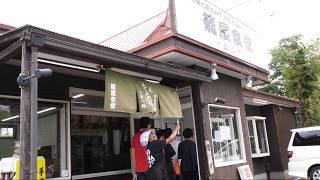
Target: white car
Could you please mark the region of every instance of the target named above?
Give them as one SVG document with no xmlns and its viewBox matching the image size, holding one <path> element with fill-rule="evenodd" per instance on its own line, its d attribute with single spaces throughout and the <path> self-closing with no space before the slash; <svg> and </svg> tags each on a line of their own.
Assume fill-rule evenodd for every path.
<svg viewBox="0 0 320 180">
<path fill-rule="evenodd" d="M 291 130 L 292 133 L 288 147 L 288 156 L 289 160 L 288 167 L 288 174 L 291 176 L 315 180 L 320 180 L 320 126 L 316 126 L 314 127 L 300 128 Z"/>
</svg>

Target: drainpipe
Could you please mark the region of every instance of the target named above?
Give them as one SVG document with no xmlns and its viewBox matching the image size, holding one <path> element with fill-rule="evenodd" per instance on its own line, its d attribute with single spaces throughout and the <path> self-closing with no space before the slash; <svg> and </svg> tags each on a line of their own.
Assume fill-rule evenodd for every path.
<svg viewBox="0 0 320 180">
<path fill-rule="evenodd" d="M 268 159 L 268 157 L 264 157 L 265 164 L 264 162 L 265 166 L 265 170 L 267 175 L 267 180 L 268 180 L 272 179 L 270 177 L 270 165 Z"/>
</svg>

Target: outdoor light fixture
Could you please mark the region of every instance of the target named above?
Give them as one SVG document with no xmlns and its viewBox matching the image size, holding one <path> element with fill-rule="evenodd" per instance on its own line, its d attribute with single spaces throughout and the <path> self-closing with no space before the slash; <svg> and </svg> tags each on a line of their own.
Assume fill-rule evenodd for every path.
<svg viewBox="0 0 320 180">
<path fill-rule="evenodd" d="M 18 118 L 21 116 L 18 115 L 14 116 L 0 120 L 3 122 L 8 121 L 13 119 Z"/>
<path fill-rule="evenodd" d="M 42 110 L 41 110 L 36 113 L 39 114 L 53 110 L 57 109 L 55 108 L 57 107 L 52 107 Z M 21 117 L 19 116 L 21 115 L 16 115 L 14 116 L 0 120 L 3 122 L 7 121 L 17 118 Z"/>
<path fill-rule="evenodd" d="M 256 104 L 266 105 L 271 103 L 269 101 L 260 99 L 252 98 L 252 102 Z"/>
<path fill-rule="evenodd" d="M 86 71 L 98 73 L 100 71 L 97 69 L 95 69 L 84 67 L 73 65 L 59 62 L 51 61 L 50 60 L 38 59 L 39 62 L 43 63 L 50 64 L 58 66 L 66 67 L 70 68 L 75 69 Z"/>
<path fill-rule="evenodd" d="M 216 97 L 214 101 L 216 103 L 218 103 L 225 104 L 226 100 L 226 99 L 220 97 Z"/>
<path fill-rule="evenodd" d="M 145 81 L 158 84 L 161 82 L 153 80 L 148 79 L 144 79 Z"/>
<path fill-rule="evenodd" d="M 72 99 L 75 99 L 85 96 L 85 94 L 81 94 L 83 93 L 72 96 Z"/>
<path fill-rule="evenodd" d="M 217 80 L 219 78 L 216 72 L 216 66 L 218 65 L 214 64 L 211 64 L 212 67 L 211 72 L 211 77 L 209 77 L 213 80 Z"/>
<path fill-rule="evenodd" d="M 246 87 L 248 88 L 252 88 L 252 82 L 253 84 L 252 77 L 250 76 L 248 76 L 246 80 Z"/>
<path fill-rule="evenodd" d="M 28 80 L 35 77 L 37 78 L 46 77 L 50 77 L 53 73 L 54 72 L 50 69 L 36 69 L 34 73 L 30 76 L 25 75 L 20 73 L 20 74 L 17 79 L 17 82 L 20 87 L 24 87 L 28 86 L 29 82 Z"/>
<path fill-rule="evenodd" d="M 50 54 L 41 52 L 39 52 L 38 55 L 38 61 L 42 63 L 51 64 L 53 65 L 65 67 L 75 69 L 92 72 L 98 73 L 99 71 L 98 64 L 89 62 L 90 61 L 80 61 L 82 60 L 67 57 Z"/>
</svg>

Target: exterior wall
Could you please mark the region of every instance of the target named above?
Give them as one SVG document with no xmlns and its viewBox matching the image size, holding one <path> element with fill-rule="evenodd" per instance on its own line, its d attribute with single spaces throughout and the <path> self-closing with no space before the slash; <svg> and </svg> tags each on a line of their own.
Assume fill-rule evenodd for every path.
<svg viewBox="0 0 320 180">
<path fill-rule="evenodd" d="M 245 149 L 244 149 L 247 162 L 243 164 L 237 164 L 228 166 L 220 167 L 215 167 L 213 176 L 209 178 L 217 179 L 239 179 L 238 170 L 237 172 L 237 167 L 245 164 L 249 164 L 252 170 L 252 165 L 250 147 L 248 137 L 247 125 L 245 117 L 245 108 L 243 103 L 243 99 L 241 83 L 238 79 L 223 75 L 219 73 L 219 79 L 210 83 L 204 83 L 200 85 L 201 103 L 205 104 L 202 109 L 202 114 L 203 118 L 201 123 L 203 123 L 204 135 L 205 140 L 212 140 L 210 125 L 208 108 L 207 104 L 213 103 L 216 97 L 221 97 L 226 99 L 224 106 L 229 106 L 236 107 L 240 109 L 241 120 L 243 135 Z M 207 164 L 205 158 L 202 163 L 200 158 L 200 163 Z M 207 175 L 204 179 L 209 179 Z"/>
<path fill-rule="evenodd" d="M 282 107 L 276 107 L 276 111 L 275 113 L 279 129 L 279 136 L 280 148 L 283 166 L 284 170 L 287 170 L 288 168 L 288 164 L 287 149 L 291 134 L 290 130 L 298 127 L 297 126 L 295 119 L 295 116 L 294 109 L 290 108 Z"/>
<path fill-rule="evenodd" d="M 280 143 L 278 137 L 279 128 L 277 122 L 275 115 L 275 109 L 274 105 L 269 105 L 267 106 L 263 106 L 262 109 L 263 114 L 262 115 L 266 117 L 266 127 L 268 136 L 270 155 L 271 155 L 268 160 L 268 161 L 270 165 L 270 171 L 273 172 L 283 172 L 283 165 L 281 162 Z M 284 179 L 283 175 L 281 178 Z"/>
<path fill-rule="evenodd" d="M 246 105 L 246 112 L 247 116 L 262 116 L 266 117 L 266 126 L 268 137 L 270 156 L 267 157 L 255 158 L 252 159 L 253 165 L 253 171 L 255 175 L 257 175 L 265 173 L 265 175 L 273 179 L 276 178 L 282 178 L 282 179 L 287 177 L 285 173 L 288 167 L 287 148 L 291 133 L 290 134 L 290 129 L 296 128 L 294 113 L 293 108 L 282 107 L 275 105 L 259 106 L 254 106 Z"/>
</svg>

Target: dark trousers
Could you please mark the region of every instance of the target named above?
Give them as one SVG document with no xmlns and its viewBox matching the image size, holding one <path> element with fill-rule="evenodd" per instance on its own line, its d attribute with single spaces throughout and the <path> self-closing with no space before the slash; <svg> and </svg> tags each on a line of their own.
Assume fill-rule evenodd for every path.
<svg viewBox="0 0 320 180">
<path fill-rule="evenodd" d="M 147 175 L 148 173 L 148 180 L 169 180 L 169 178 L 167 173 L 166 168 L 164 168 L 160 166 L 155 166 L 157 167 L 153 167 L 149 169 Z"/>
<path fill-rule="evenodd" d="M 138 172 L 136 173 L 137 175 L 137 180 L 147 180 L 147 173 L 142 173 Z"/>
<path fill-rule="evenodd" d="M 198 172 L 196 171 L 194 171 L 182 172 L 184 171 L 181 172 L 182 178 L 184 180 L 198 180 L 199 179 L 198 176 Z"/>
<path fill-rule="evenodd" d="M 180 175 L 175 177 L 177 178 L 174 180 L 182 180 L 182 176 Z"/>
</svg>

